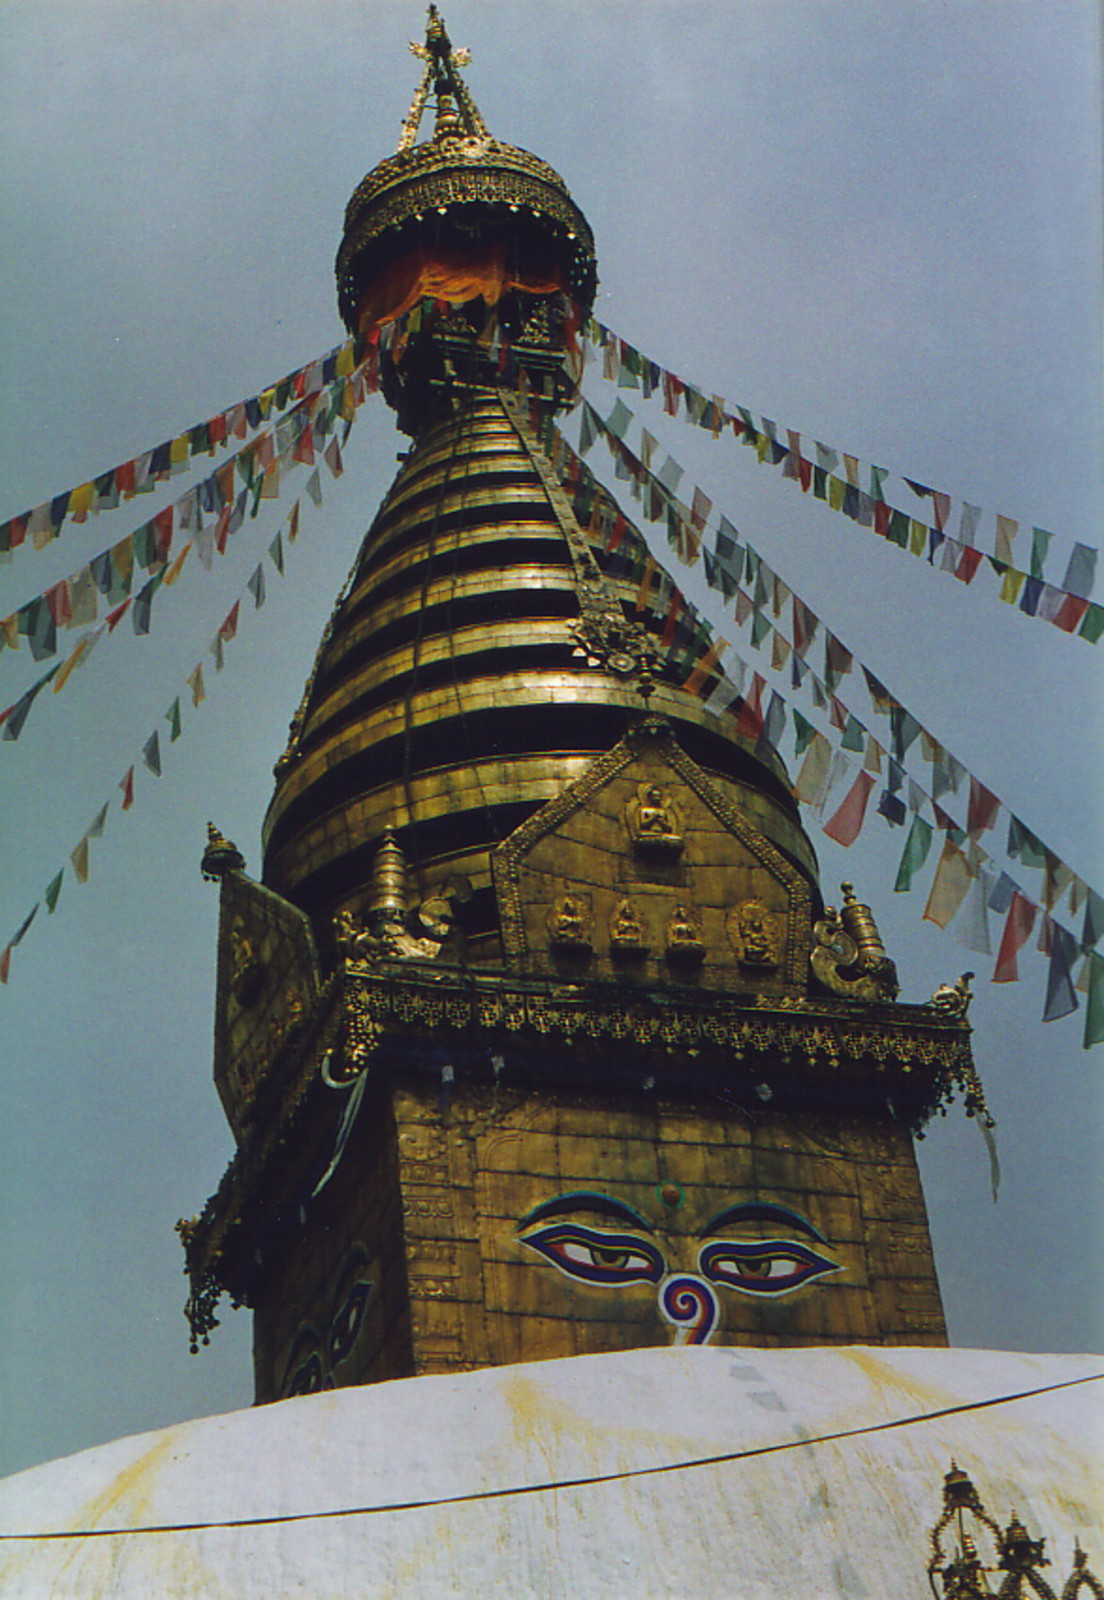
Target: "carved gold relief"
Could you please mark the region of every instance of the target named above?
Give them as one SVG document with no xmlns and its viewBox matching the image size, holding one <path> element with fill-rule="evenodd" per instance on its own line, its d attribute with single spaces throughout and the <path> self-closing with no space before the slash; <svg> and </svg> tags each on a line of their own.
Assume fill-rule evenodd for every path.
<svg viewBox="0 0 1104 1600">
<path fill-rule="evenodd" d="M 783 918 L 771 910 L 761 901 L 753 898 L 740 902 L 729 911 L 726 918 L 726 927 L 730 942 L 741 965 L 761 969 L 775 969 L 780 963 L 784 940 Z"/>
<path fill-rule="evenodd" d="M 668 791 L 651 782 L 638 784 L 637 792 L 626 808 L 626 822 L 635 852 L 642 855 L 675 856 L 682 852 L 684 845 L 679 812 Z"/>
<path fill-rule="evenodd" d="M 257 956 L 252 941 L 245 931 L 243 923 L 239 919 L 233 926 L 230 937 L 231 951 L 230 990 L 241 1009 L 251 1009 L 259 1000 L 264 986 L 265 968 L 263 963 Z"/>
<path fill-rule="evenodd" d="M 576 893 L 562 895 L 557 899 L 548 915 L 547 922 L 551 943 L 554 949 L 581 954 L 592 950 L 590 905 L 589 897 Z"/>
<path fill-rule="evenodd" d="M 609 937 L 611 950 L 616 954 L 627 956 L 645 954 L 649 948 L 645 927 L 628 898 L 623 898 L 617 902 L 610 920 Z"/>
<path fill-rule="evenodd" d="M 706 947 L 702 938 L 700 920 L 694 911 L 685 905 L 680 904 L 675 906 L 666 926 L 666 952 L 668 961 L 688 966 L 698 964 L 704 959 Z"/>
</svg>

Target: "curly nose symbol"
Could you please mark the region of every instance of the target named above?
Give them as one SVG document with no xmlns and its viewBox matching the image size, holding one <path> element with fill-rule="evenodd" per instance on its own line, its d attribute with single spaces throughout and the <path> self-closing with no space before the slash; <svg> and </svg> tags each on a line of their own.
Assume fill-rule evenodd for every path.
<svg viewBox="0 0 1104 1600">
<path fill-rule="evenodd" d="M 676 1328 L 676 1343 L 703 1344 L 708 1341 L 717 1322 L 718 1301 L 710 1285 L 703 1280 L 693 1276 L 671 1276 L 660 1286 L 659 1305 L 664 1318 Z"/>
</svg>

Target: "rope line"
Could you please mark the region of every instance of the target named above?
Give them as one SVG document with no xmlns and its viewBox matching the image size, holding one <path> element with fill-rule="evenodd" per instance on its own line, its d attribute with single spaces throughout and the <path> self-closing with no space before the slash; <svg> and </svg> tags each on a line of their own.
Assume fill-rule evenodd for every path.
<svg viewBox="0 0 1104 1600">
<path fill-rule="evenodd" d="M 620 1472 L 568 1479 L 554 1483 L 521 1485 L 457 1495 L 321 1511 L 277 1514 L 266 1517 L 173 1523 L 131 1528 L 91 1529 L 29 1533 L 0 1533 L 0 1542 L 20 1542 L 194 1532 L 268 1526 L 431 1509 L 598 1486 L 752 1459 L 798 1449 L 892 1431 L 947 1417 L 974 1412 L 1104 1380 L 1104 1372 L 1006 1395 L 963 1403 L 871 1425 L 682 1461 Z"/>
</svg>

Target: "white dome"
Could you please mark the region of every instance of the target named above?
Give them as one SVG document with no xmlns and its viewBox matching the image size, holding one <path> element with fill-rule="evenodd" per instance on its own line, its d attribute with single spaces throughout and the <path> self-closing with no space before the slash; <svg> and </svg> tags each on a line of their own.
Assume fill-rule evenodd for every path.
<svg viewBox="0 0 1104 1600">
<path fill-rule="evenodd" d="M 17 1475 L 0 1485 L 0 1591 L 4 1596 L 155 1597 L 417 1597 L 627 1597 L 863 1597 L 928 1600 L 929 1531 L 941 1512 L 943 1477 L 953 1458 L 974 1481 L 990 1514 L 1004 1525 L 1015 1510 L 1034 1537 L 1045 1536 L 1056 1588 L 1070 1570 L 1076 1537 L 1097 1574 L 1104 1565 L 1101 1386 L 1099 1358 L 931 1349 L 702 1347 L 639 1350 L 344 1389 L 183 1424 L 114 1443 Z"/>
</svg>

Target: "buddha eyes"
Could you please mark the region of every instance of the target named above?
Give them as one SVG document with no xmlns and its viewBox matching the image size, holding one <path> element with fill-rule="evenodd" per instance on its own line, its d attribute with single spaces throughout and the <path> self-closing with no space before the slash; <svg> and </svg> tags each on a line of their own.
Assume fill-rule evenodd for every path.
<svg viewBox="0 0 1104 1600">
<path fill-rule="evenodd" d="M 582 1282 L 612 1286 L 621 1283 L 659 1283 L 667 1275 L 667 1263 L 658 1247 L 646 1239 L 585 1226 L 579 1222 L 554 1222 L 521 1239 L 561 1271 Z M 758 1240 L 715 1238 L 698 1250 L 698 1269 L 703 1278 L 744 1294 L 785 1294 L 839 1269 L 838 1263 L 788 1238 L 765 1238 Z"/>
<path fill-rule="evenodd" d="M 663 1258 L 656 1246 L 632 1236 L 606 1232 L 576 1224 L 559 1223 L 540 1229 L 520 1241 L 532 1247 L 553 1264 L 571 1276 L 586 1282 L 610 1285 L 638 1282 L 658 1282 L 666 1270 Z"/>
<path fill-rule="evenodd" d="M 764 1295 L 785 1293 L 824 1275 L 840 1270 L 838 1264 L 797 1242 L 777 1240 L 746 1242 L 719 1240 L 704 1245 L 698 1255 L 701 1273 L 709 1280 L 746 1293 Z"/>
<path fill-rule="evenodd" d="M 659 1283 L 667 1272 L 666 1260 L 655 1244 L 632 1235 L 610 1232 L 574 1223 L 556 1222 L 528 1234 L 521 1240 L 566 1274 L 584 1282 L 609 1286 L 642 1282 Z M 697 1264 L 703 1278 L 740 1292 L 760 1296 L 784 1294 L 840 1269 L 839 1264 L 796 1241 L 776 1239 L 749 1241 L 718 1239 L 701 1245 Z"/>
</svg>

